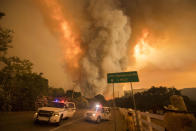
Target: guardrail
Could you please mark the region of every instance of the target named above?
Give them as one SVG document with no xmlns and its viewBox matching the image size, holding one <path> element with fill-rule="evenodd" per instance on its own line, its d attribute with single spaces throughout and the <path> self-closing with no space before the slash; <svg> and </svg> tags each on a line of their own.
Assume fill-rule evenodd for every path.
<svg viewBox="0 0 196 131">
<path fill-rule="evenodd" d="M 165 128 L 160 125 L 157 124 L 152 122 L 151 118 L 152 120 L 152 118 L 160 121 L 163 121 L 164 117 L 163 115 L 152 114 L 148 112 L 143 112 L 137 111 L 138 118 L 139 122 L 139 125 L 140 131 L 153 131 L 154 128 L 157 131 L 165 131 Z M 121 108 L 119 109 L 121 114 L 123 115 L 126 120 L 129 120 L 130 118 L 131 117 L 133 118 L 134 125 L 133 123 L 127 123 L 130 125 L 131 124 L 131 127 L 130 127 L 132 131 L 133 130 L 137 128 L 133 127 L 132 126 L 135 126 L 136 124 L 136 118 L 135 111 L 131 109 L 132 110 L 131 113 L 132 111 L 132 116 L 130 116 L 128 114 L 129 110 L 128 112 L 128 109 L 125 108 Z M 131 121 L 127 121 L 129 122 Z"/>
<path fill-rule="evenodd" d="M 148 112 L 143 112 L 137 111 L 138 115 L 139 122 L 140 126 L 140 130 L 143 131 L 153 131 L 153 128 L 158 131 L 165 131 L 165 128 L 152 122 L 151 119 L 152 118 L 163 121 L 163 117 L 164 118 L 162 115 L 152 114 Z M 144 116 L 146 117 L 146 120 L 141 117 Z M 147 127 L 143 126 L 143 122 L 146 126 L 147 124 Z"/>
</svg>

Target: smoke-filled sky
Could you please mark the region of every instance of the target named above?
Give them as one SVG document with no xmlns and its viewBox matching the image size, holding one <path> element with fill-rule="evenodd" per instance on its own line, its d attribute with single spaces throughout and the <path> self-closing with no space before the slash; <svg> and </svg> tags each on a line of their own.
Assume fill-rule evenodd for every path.
<svg viewBox="0 0 196 131">
<path fill-rule="evenodd" d="M 14 55 L 31 60 L 34 64 L 34 71 L 39 72 L 43 72 L 45 77 L 49 79 L 50 85 L 56 87 L 61 87 L 65 89 L 72 89 L 73 87 L 77 90 L 81 90 L 85 96 L 92 96 L 100 93 L 110 98 L 111 93 L 111 86 L 106 83 L 106 74 L 110 72 L 132 71 L 137 70 L 139 75 L 140 83 L 133 83 L 134 89 L 143 88 L 149 88 L 152 86 L 174 86 L 178 88 L 196 87 L 196 29 L 196 0 L 0 0 L 0 11 L 5 12 L 6 16 L 1 21 L 1 25 L 14 30 L 13 48 L 9 50 L 9 55 Z M 129 84 L 120 85 L 116 84 L 115 90 L 123 94 L 123 90 L 129 89 Z"/>
</svg>

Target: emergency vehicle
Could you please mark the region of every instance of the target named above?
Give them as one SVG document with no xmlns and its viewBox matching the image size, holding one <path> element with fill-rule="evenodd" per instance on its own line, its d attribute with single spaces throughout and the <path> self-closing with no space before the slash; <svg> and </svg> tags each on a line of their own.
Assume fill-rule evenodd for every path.
<svg viewBox="0 0 196 131">
<path fill-rule="evenodd" d="M 36 113 L 34 115 L 33 120 L 34 118 L 34 123 L 36 123 L 42 121 L 48 122 L 51 123 L 57 123 L 55 124 L 60 125 L 63 119 L 73 117 L 74 113 L 75 115 L 76 109 L 75 103 L 71 102 L 68 102 L 60 101 L 56 99 L 57 100 L 48 103 L 48 106 L 43 107 L 39 108 L 38 109 Z"/>
<path fill-rule="evenodd" d="M 89 110 L 85 113 L 85 120 L 89 121 L 93 121 L 97 123 L 100 123 L 102 119 L 103 120 L 110 120 L 111 118 L 111 116 L 110 107 L 103 107 L 100 105 L 96 105 L 95 107 Z"/>
</svg>

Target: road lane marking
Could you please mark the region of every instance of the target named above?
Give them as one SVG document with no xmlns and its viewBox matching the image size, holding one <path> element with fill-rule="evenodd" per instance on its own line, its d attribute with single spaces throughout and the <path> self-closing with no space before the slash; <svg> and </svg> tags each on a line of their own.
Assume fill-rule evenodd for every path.
<svg viewBox="0 0 196 131">
<path fill-rule="evenodd" d="M 58 127 L 54 128 L 48 131 L 55 131 L 61 128 L 62 127 L 68 126 L 84 118 L 79 118 L 79 119 L 71 121 L 72 122 L 68 122 Z"/>
</svg>

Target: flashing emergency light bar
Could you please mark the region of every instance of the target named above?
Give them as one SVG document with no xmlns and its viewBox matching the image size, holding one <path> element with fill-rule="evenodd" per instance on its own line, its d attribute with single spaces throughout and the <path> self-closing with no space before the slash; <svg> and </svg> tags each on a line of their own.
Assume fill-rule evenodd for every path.
<svg viewBox="0 0 196 131">
<path fill-rule="evenodd" d="M 97 108 L 99 108 L 101 106 L 97 104 L 96 107 Z"/>
<path fill-rule="evenodd" d="M 59 101 L 58 99 L 54 99 L 56 100 L 52 102 L 59 103 L 64 103 L 66 101 L 63 100 Z"/>
</svg>

